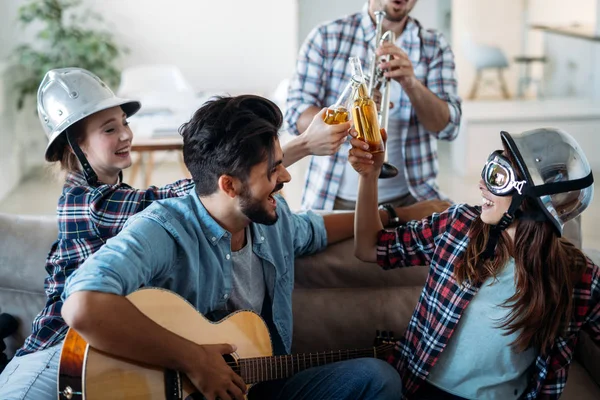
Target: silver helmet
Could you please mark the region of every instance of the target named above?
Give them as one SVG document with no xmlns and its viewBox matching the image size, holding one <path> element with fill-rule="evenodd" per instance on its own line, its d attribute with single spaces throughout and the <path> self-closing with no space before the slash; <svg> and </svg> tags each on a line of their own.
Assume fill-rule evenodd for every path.
<svg viewBox="0 0 600 400">
<path fill-rule="evenodd" d="M 38 115 L 49 141 L 45 154 L 46 161 L 58 161 L 62 156 L 62 150 L 67 142 L 64 132 L 73 124 L 97 112 L 117 106 L 121 107 L 128 117 L 136 113 L 141 107 L 141 102 L 119 98 L 112 92 L 110 88 L 95 75 L 85 69 L 77 68 L 63 68 L 51 70 L 47 72 L 38 89 L 37 100 Z"/>
<path fill-rule="evenodd" d="M 550 128 L 540 128 L 517 134 L 501 133 L 502 140 L 518 165 L 516 167 L 526 180 L 529 187 L 528 196 L 534 198 L 545 215 L 554 225 L 559 235 L 562 235 L 564 224 L 582 213 L 592 201 L 594 189 L 591 168 L 585 155 L 573 137 L 560 129 Z"/>
</svg>

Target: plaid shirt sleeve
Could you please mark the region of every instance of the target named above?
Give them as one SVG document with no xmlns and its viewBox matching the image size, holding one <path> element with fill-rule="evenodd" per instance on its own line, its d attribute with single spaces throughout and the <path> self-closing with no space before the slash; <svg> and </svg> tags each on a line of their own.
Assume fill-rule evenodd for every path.
<svg viewBox="0 0 600 400">
<path fill-rule="evenodd" d="M 116 235 L 123 227 L 128 218 L 149 206 L 153 201 L 186 195 L 194 187 L 194 182 L 189 179 L 184 179 L 168 185 L 161 187 L 152 186 L 145 190 L 140 190 L 134 189 L 126 185 L 103 185 L 97 188 L 92 192 L 89 207 L 90 219 L 97 230 L 97 234 L 101 237 L 111 237 Z"/>
<path fill-rule="evenodd" d="M 588 333 L 597 346 L 600 346 L 600 268 L 594 265 L 593 274 L 591 284 L 591 309 L 584 328 Z"/>
<path fill-rule="evenodd" d="M 420 221 L 412 221 L 391 231 L 384 230 L 379 233 L 377 249 L 377 262 L 384 269 L 423 265 L 430 265 L 432 257 L 442 237 L 448 232 L 447 242 L 455 242 L 467 232 L 470 222 L 474 217 L 474 210 L 464 205 L 456 205 L 441 213 L 435 213 L 431 216 Z"/>
<path fill-rule="evenodd" d="M 286 105 L 285 120 L 291 133 L 295 135 L 300 135 L 296 125 L 298 120 L 302 113 L 312 106 L 323 107 L 325 95 L 325 85 L 323 79 L 323 65 L 325 60 L 324 53 L 324 34 L 320 28 L 315 28 L 310 33 L 304 43 L 300 51 L 296 65 L 296 70 L 290 82 L 289 90 Z"/>
<path fill-rule="evenodd" d="M 427 46 L 427 48 L 434 49 L 435 53 L 429 64 L 429 70 L 427 76 L 427 88 L 441 99 L 447 102 L 450 116 L 450 120 L 446 127 L 438 133 L 431 133 L 439 139 L 446 140 L 452 140 L 456 138 L 459 132 L 460 122 L 462 113 L 461 106 L 461 100 L 457 93 L 457 81 L 456 77 L 454 55 L 449 44 L 443 35 L 439 33 L 435 35 L 435 39 L 438 43 L 432 46 Z"/>
</svg>

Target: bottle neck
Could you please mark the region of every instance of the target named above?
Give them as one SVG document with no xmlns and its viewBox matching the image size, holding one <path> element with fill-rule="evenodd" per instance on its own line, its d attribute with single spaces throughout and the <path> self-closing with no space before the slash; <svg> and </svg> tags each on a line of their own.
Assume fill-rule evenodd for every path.
<svg viewBox="0 0 600 400">
<path fill-rule="evenodd" d="M 367 85 L 363 82 L 358 81 L 353 78 L 352 82 L 355 90 L 355 98 L 369 98 Z"/>
</svg>

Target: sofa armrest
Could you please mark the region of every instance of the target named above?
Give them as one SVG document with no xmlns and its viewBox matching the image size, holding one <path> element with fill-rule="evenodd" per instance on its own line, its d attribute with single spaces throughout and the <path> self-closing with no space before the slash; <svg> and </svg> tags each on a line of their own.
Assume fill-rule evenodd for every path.
<svg viewBox="0 0 600 400">
<path fill-rule="evenodd" d="M 578 340 L 578 344 L 576 350 L 576 358 L 584 367 L 595 382 L 600 386 L 600 346 L 596 345 L 591 338 L 586 332 L 580 332 Z"/>
</svg>

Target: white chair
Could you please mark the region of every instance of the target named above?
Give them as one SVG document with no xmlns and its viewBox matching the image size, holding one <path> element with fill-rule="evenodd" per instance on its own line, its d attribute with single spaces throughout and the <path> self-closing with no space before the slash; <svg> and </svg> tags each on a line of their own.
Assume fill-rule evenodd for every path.
<svg viewBox="0 0 600 400">
<path fill-rule="evenodd" d="M 481 79 L 483 70 L 486 69 L 496 69 L 497 71 L 501 90 L 504 98 L 508 99 L 510 96 L 502 73 L 504 68 L 509 66 L 508 60 L 505 54 L 499 47 L 481 44 L 474 42 L 470 35 L 466 35 L 463 39 L 463 48 L 467 59 L 472 63 L 476 70 L 476 77 L 470 92 L 469 98 L 474 99 Z"/>
</svg>

